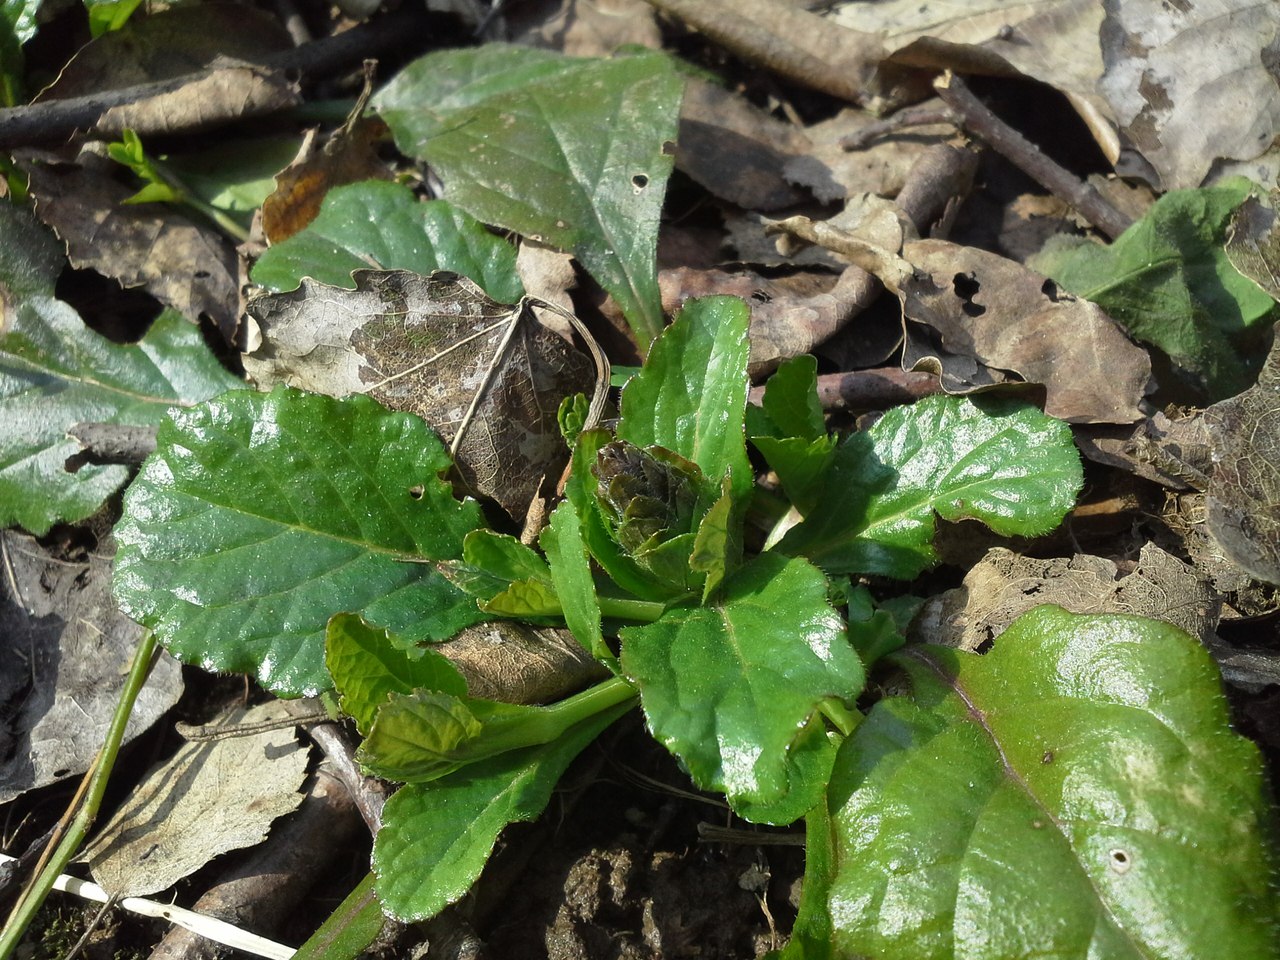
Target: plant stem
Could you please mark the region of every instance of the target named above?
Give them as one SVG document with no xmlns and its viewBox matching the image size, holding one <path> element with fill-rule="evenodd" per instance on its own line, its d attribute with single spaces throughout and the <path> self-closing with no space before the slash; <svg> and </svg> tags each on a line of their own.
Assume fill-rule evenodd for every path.
<svg viewBox="0 0 1280 960">
<path fill-rule="evenodd" d="M 615 619 L 634 620 L 649 623 L 656 621 L 665 611 L 666 605 L 662 603 L 637 599 L 600 596 L 598 598 L 601 612 L 604 617 Z"/>
<path fill-rule="evenodd" d="M 52 855 L 46 855 L 35 876 L 23 892 L 0 933 L 0 960 L 5 960 L 12 955 L 26 929 L 31 923 L 60 875 L 77 852 L 97 814 L 134 705 L 144 685 L 160 648 L 151 631 L 146 631 L 137 649 L 102 747 L 85 777 L 82 802 L 62 832 L 55 831 L 49 844 L 58 843 Z M 63 821 L 72 814 L 70 808 Z"/>
</svg>

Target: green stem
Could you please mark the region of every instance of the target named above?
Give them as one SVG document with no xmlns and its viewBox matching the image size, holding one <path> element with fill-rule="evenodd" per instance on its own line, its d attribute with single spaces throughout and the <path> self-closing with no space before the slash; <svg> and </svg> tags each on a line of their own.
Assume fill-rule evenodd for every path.
<svg viewBox="0 0 1280 960">
<path fill-rule="evenodd" d="M 152 633 L 147 630 L 139 644 L 106 735 L 104 744 L 87 774 L 83 800 L 54 851 L 23 892 L 0 933 L 0 960 L 7 960 L 13 953 L 26 929 L 32 922 L 54 884 L 79 849 L 97 814 L 134 705 L 147 679 L 159 647 Z M 51 843 L 59 837 L 56 831 Z"/>
<path fill-rule="evenodd" d="M 177 193 L 179 203 L 192 209 L 210 221 L 234 241 L 242 244 L 249 240 L 249 232 L 224 212 L 199 198 L 161 161 L 148 158 L 148 163 L 153 174 L 160 180 Z"/>
<path fill-rule="evenodd" d="M 623 677 L 612 677 L 569 698 L 544 707 L 531 708 L 512 717 L 492 720 L 487 723 L 481 736 L 484 756 L 492 756 L 512 750 L 554 742 L 574 725 L 609 709 L 635 699 L 639 694 Z"/>
<path fill-rule="evenodd" d="M 666 611 L 666 604 L 630 598 L 599 596 L 598 600 L 602 616 L 613 619 L 634 620 L 649 623 L 656 621 Z"/>
<path fill-rule="evenodd" d="M 864 718 L 864 715 L 855 709 L 850 709 L 837 699 L 822 700 L 819 706 L 819 712 L 831 722 L 842 735 L 846 738 L 851 735 Z"/>
</svg>

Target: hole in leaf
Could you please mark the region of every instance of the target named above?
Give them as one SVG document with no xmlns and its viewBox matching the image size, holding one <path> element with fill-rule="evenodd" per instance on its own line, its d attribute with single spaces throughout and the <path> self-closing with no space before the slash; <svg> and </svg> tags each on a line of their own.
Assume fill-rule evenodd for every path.
<svg viewBox="0 0 1280 960">
<path fill-rule="evenodd" d="M 667 156 L 674 156 L 676 152 L 676 143 L 670 140 L 665 140 L 662 145 L 661 150 L 662 155 Z"/>
<path fill-rule="evenodd" d="M 983 306 L 975 303 L 973 299 L 981 290 L 981 284 L 972 273 L 967 274 L 956 274 L 953 278 L 953 288 L 957 296 L 964 300 L 962 312 L 971 317 L 981 316 L 987 309 Z"/>
<path fill-rule="evenodd" d="M 411 487 L 408 492 L 410 497 L 415 500 L 421 500 L 425 493 L 425 489 L 423 485 L 419 484 Z"/>
<path fill-rule="evenodd" d="M 1054 752 L 1051 750 L 1046 750 L 1043 754 L 1041 760 L 1042 763 L 1047 765 L 1053 763 L 1054 759 Z"/>
<path fill-rule="evenodd" d="M 635 192 L 638 193 L 642 191 L 648 185 L 649 179 L 645 174 L 637 174 L 630 178 Z"/>
<path fill-rule="evenodd" d="M 1110 851 L 1108 855 L 1111 867 L 1116 872 L 1122 874 L 1127 872 L 1132 866 L 1132 859 L 1126 850 L 1116 848 Z"/>
</svg>

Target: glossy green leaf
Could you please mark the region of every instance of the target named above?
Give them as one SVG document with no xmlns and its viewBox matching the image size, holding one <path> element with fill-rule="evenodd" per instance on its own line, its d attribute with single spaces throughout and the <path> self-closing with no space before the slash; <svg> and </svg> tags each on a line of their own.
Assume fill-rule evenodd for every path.
<svg viewBox="0 0 1280 960">
<path fill-rule="evenodd" d="M 383 812 L 383 825 L 375 839 L 373 861 L 379 894 L 389 912 L 404 921 L 425 920 L 462 896 L 480 873 L 501 831 L 508 823 L 534 819 L 543 811 L 559 778 L 577 754 L 630 707 L 623 704 L 580 723 L 552 743 L 522 751 L 505 754 L 468 767 L 440 781 L 405 786 L 388 800 Z"/>
<path fill-rule="evenodd" d="M 136 10 L 141 4 L 141 0 L 83 0 L 89 19 L 90 31 L 93 37 L 98 37 L 105 33 L 119 29 L 125 25 Z"/>
<path fill-rule="evenodd" d="M 817 392 L 817 360 L 811 355 L 807 354 L 784 360 L 765 385 L 762 401 L 763 410 L 776 431 L 773 436 L 815 440 L 826 436 L 825 420 Z"/>
<path fill-rule="evenodd" d="M 829 900 L 839 955 L 904 960 L 1023 957 L 1263 960 L 1280 956 L 1274 856 L 1267 848 L 1271 813 L 1256 746 L 1231 732 L 1216 668 L 1200 643 L 1168 624 L 1135 617 L 1074 615 L 1055 607 L 1039 607 L 1015 621 L 983 657 L 945 648 L 921 647 L 893 658 L 909 673 L 913 696 L 883 700 L 841 749 L 830 793 L 839 869 Z"/>
<path fill-rule="evenodd" d="M 372 627 L 357 615 L 344 613 L 334 616 L 328 623 L 325 640 L 325 664 L 340 696 L 341 709 L 354 719 L 361 734 L 367 736 L 378 710 L 386 704 L 391 693 L 407 694 L 420 689 L 460 696 L 467 694 L 467 685 L 462 676 L 449 660 L 435 651 L 416 646 L 408 646 L 392 637 L 385 629 Z"/>
<path fill-rule="evenodd" d="M 713 493 L 702 502 L 699 517 L 719 493 L 720 482 L 729 475 L 734 496 L 745 497 L 754 485 L 745 446 L 744 419 L 749 382 L 747 378 L 749 307 L 735 297 L 715 296 L 687 302 L 669 328 L 654 343 L 645 366 L 623 388 L 617 436 L 639 447 L 662 446 L 699 465 Z"/>
<path fill-rule="evenodd" d="M 1208 399 L 1223 399 L 1249 387 L 1262 359 L 1256 348 L 1260 336 L 1276 317 L 1276 304 L 1265 291 L 1233 267 L 1225 250 L 1226 235 L 1233 213 L 1247 197 L 1253 185 L 1239 178 L 1209 188 L 1171 191 L 1155 202 L 1148 214 L 1107 247 L 1097 245 L 1049 246 L 1032 261 L 1034 267 L 1062 284 L 1070 292 L 1097 303 L 1136 338 L 1161 348 L 1181 371 L 1206 390 Z"/>
<path fill-rule="evenodd" d="M 727 478 L 721 496 L 711 505 L 698 527 L 689 559 L 689 568 L 705 577 L 702 596 L 704 603 L 717 590 L 729 573 L 739 565 L 742 559 L 743 544 L 741 512 L 734 500 Z"/>
<path fill-rule="evenodd" d="M 488 44 L 476 49 L 443 51 L 425 56 L 406 67 L 373 100 L 403 153 L 428 161 L 444 180 L 448 199 L 477 218 L 569 252 L 617 300 L 643 347 L 662 329 L 662 311 L 656 279 L 656 241 L 665 187 L 672 166 L 682 82 L 668 57 L 650 52 L 610 60 L 574 59 L 527 48 Z"/>
<path fill-rule="evenodd" d="M 1035 536 L 1052 530 L 1069 511 L 1082 484 L 1082 469 L 1067 425 L 1020 401 L 938 395 L 889 411 L 867 431 L 853 434 L 840 445 L 821 481 L 821 491 L 804 521 L 788 532 L 777 549 L 806 556 L 829 572 L 874 574 L 912 579 L 933 562 L 934 513 L 948 520 L 978 519 L 1000 534 Z"/>
<path fill-rule="evenodd" d="M 482 600 L 489 600 L 506 590 L 516 581 L 534 579 L 550 581 L 550 571 L 546 561 L 530 548 L 513 537 L 482 528 L 470 532 L 463 540 L 461 560 L 443 562 L 439 568 L 459 588 Z"/>
<path fill-rule="evenodd" d="M 370 872 L 330 915 L 321 926 L 293 955 L 292 960 L 358 960 L 383 929 L 385 918 L 381 904 L 376 894 L 374 873 Z"/>
<path fill-rule="evenodd" d="M 481 522 L 476 503 L 454 501 L 450 486 L 439 478 L 450 462 L 441 442 L 419 418 L 387 411 L 365 396 L 338 400 L 277 387 L 270 395 L 237 390 L 180 413 L 160 427 L 157 449 L 126 493 L 123 518 L 117 527 L 116 595 L 126 613 L 153 629 L 174 655 L 209 669 L 248 672 L 281 695 L 311 695 L 332 685 L 324 666 L 324 630 L 330 616 L 353 611 L 411 641 L 447 639 L 464 626 L 482 619 L 473 599 L 454 588 L 426 561 L 458 557 L 463 536 Z"/>
<path fill-rule="evenodd" d="M 487 231 L 481 224 L 458 207 L 442 200 L 420 202 L 407 187 L 383 181 L 369 181 L 332 189 L 325 197 L 319 214 L 305 229 L 266 250 L 251 272 L 253 281 L 275 292 L 294 290 L 305 276 L 336 286 L 354 288 L 351 271 L 376 265 L 382 269 L 406 269 L 426 276 L 436 270 L 452 271 L 472 279 L 489 296 L 502 303 L 516 303 L 525 292 L 516 270 L 515 251 L 511 244 Z"/>
<path fill-rule="evenodd" d="M 118 346 L 88 328 L 74 310 L 52 295 L 65 258 L 55 238 L 26 211 L 0 201 L 0 526 L 18 525 L 40 535 L 57 522 L 79 520 L 95 512 L 128 478 L 127 467 L 86 465 L 73 474 L 63 464 L 81 448 L 66 432 L 79 421 L 142 425 L 158 424 L 173 407 L 194 403 L 244 383 L 220 367 L 196 329 L 171 310 L 161 314 L 141 343 Z"/>
<path fill-rule="evenodd" d="M 556 617 L 561 615 L 562 608 L 553 583 L 543 579 L 526 579 L 512 582 L 504 590 L 488 600 L 481 603 L 481 609 L 489 613 L 507 617 L 530 618 Z"/>
<path fill-rule="evenodd" d="M 601 625 L 601 612 L 577 510 L 572 501 L 566 500 L 557 506 L 548 525 L 540 534 L 540 543 L 550 564 L 552 581 L 564 615 L 566 626 L 581 645 L 599 660 L 611 665 L 614 658 L 603 637 Z"/>
<path fill-rule="evenodd" d="M 715 605 L 670 609 L 656 623 L 623 629 L 621 662 L 624 673 L 639 689 L 649 728 L 685 765 L 700 788 L 725 792 L 734 806 L 775 804 L 800 785 L 791 783 L 788 754 L 802 729 L 826 699 L 852 702 L 863 689 L 864 671 L 846 636 L 843 622 L 827 602 L 825 577 L 805 560 L 766 553 L 728 577 Z"/>
<path fill-rule="evenodd" d="M 583 432 L 573 452 L 570 477 L 566 485 L 566 498 L 573 503 L 578 514 L 583 541 L 591 555 L 614 583 L 634 596 L 653 601 L 665 599 L 672 594 L 670 586 L 662 584 L 624 552 L 613 536 L 595 493 L 597 484 L 592 468 L 597 462 L 599 451 L 612 441 L 611 435 L 601 428 Z"/>
<path fill-rule="evenodd" d="M 823 495 L 827 472 L 832 463 L 834 452 L 837 448 L 837 438 L 833 435 L 825 435 L 811 440 L 798 437 L 778 437 L 764 436 L 752 437 L 752 443 L 764 457 L 770 468 L 777 476 L 787 498 L 803 515 L 811 512 Z"/>
</svg>

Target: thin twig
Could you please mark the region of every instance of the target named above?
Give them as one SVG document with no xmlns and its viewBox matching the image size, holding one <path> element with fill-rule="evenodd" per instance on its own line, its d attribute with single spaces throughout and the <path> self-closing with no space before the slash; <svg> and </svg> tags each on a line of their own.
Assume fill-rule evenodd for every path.
<svg viewBox="0 0 1280 960">
<path fill-rule="evenodd" d="M 863 149 L 879 138 L 901 133 L 909 128 L 945 124 L 958 125 L 959 117 L 951 110 L 931 104 L 897 111 L 883 120 L 872 122 L 841 139 L 838 144 L 846 151 L 853 151 Z"/>
<path fill-rule="evenodd" d="M 930 373 L 903 371 L 898 366 L 819 375 L 817 382 L 819 401 L 823 410 L 828 412 L 878 410 L 909 403 L 942 391 L 939 378 Z M 758 405 L 762 402 L 764 386 L 752 387 L 748 402 Z"/>
<path fill-rule="evenodd" d="M 214 74 L 220 68 L 212 68 L 159 81 L 0 110 L 0 149 L 61 142 L 79 130 L 92 131 L 103 115 L 111 109 L 175 91 Z M 425 13 L 418 5 L 408 4 L 403 9 L 337 35 L 320 39 L 262 59 L 260 66 L 269 71 L 297 72 L 307 76 L 326 75 L 359 63 L 367 57 L 425 39 Z M 235 121 L 254 114 L 252 109 L 241 105 L 237 114 L 213 118 L 202 112 L 199 121 L 202 127 L 217 121 Z"/>
<path fill-rule="evenodd" d="M 369 829 L 371 834 L 376 835 L 381 825 L 382 808 L 387 798 L 386 789 L 382 782 L 365 776 L 354 757 L 354 749 L 338 724 L 330 722 L 314 725 L 307 731 L 312 740 L 321 748 L 330 764 L 333 775 L 344 785 Z"/>
<path fill-rule="evenodd" d="M 152 426 L 134 426 L 119 424 L 92 422 L 83 422 L 72 425 L 66 433 L 81 444 L 82 450 L 67 459 L 65 466 L 68 472 L 75 472 L 85 465 L 119 464 L 138 465 L 156 450 L 156 428 Z"/>
<path fill-rule="evenodd" d="M 959 114 L 964 126 L 987 142 L 998 152 L 1060 199 L 1074 208 L 1102 233 L 1113 239 L 1121 234 L 1132 224 L 1132 220 L 1113 207 L 1097 190 L 1077 178 L 1049 158 L 1036 146 L 999 118 L 976 97 L 960 78 L 948 71 L 933 83 L 940 97 Z"/>
</svg>

